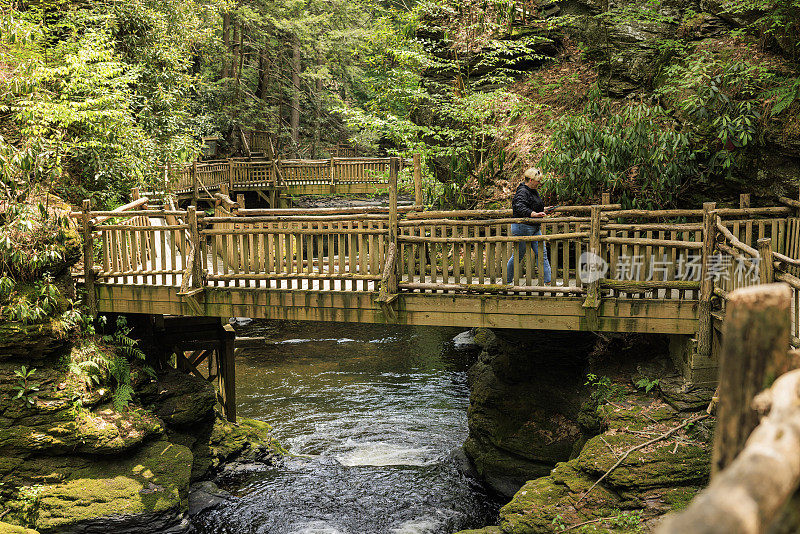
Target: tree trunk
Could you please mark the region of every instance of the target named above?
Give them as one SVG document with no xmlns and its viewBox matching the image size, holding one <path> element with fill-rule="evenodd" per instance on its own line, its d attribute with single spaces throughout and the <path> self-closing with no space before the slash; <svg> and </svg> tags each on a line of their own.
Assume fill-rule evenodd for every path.
<svg viewBox="0 0 800 534">
<path fill-rule="evenodd" d="M 230 39 L 230 14 L 224 12 L 222 15 L 223 26 L 222 33 L 222 37 L 225 50 L 223 58 L 222 73 L 222 77 L 226 78 L 230 76 L 229 59 L 229 54 L 231 46 Z"/>
<path fill-rule="evenodd" d="M 322 97 L 323 83 L 321 77 L 318 76 L 316 82 L 316 94 L 314 95 L 315 107 L 315 129 L 314 134 L 313 149 L 312 153 L 314 158 L 320 158 L 320 153 L 322 117 Z M 323 63 L 322 58 L 318 58 L 318 68 L 321 68 Z"/>
<path fill-rule="evenodd" d="M 257 93 L 258 98 L 266 102 L 267 94 L 267 88 L 269 83 L 270 69 L 270 61 L 268 56 L 266 47 L 262 47 L 259 54 L 259 79 Z"/>
<path fill-rule="evenodd" d="M 235 57 L 236 64 L 235 69 L 235 78 L 234 101 L 235 105 L 239 103 L 241 75 L 243 67 L 244 53 L 243 40 L 244 28 L 244 24 L 240 23 L 238 30 L 237 53 L 239 57 Z"/>
<path fill-rule="evenodd" d="M 292 92 L 291 115 L 291 121 L 290 125 L 291 129 L 292 148 L 292 152 L 295 157 L 298 157 L 300 116 L 300 72 L 301 64 L 300 43 L 296 36 L 293 41 L 293 50 L 291 66 L 292 70 Z"/>
</svg>

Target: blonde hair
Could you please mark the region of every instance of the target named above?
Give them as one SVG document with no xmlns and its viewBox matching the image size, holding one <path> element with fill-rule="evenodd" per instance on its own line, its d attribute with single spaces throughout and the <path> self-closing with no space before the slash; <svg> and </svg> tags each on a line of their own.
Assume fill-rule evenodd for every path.
<svg viewBox="0 0 800 534">
<path fill-rule="evenodd" d="M 540 169 L 536 167 L 531 167 L 525 171 L 523 175 L 525 179 L 525 181 L 529 181 L 533 179 L 541 179 L 542 173 Z"/>
</svg>

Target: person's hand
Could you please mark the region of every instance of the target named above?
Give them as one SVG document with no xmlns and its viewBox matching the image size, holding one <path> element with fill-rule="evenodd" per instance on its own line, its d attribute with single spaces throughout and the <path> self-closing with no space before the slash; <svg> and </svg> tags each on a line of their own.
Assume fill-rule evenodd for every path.
<svg viewBox="0 0 800 534">
<path fill-rule="evenodd" d="M 530 216 L 532 218 L 541 218 L 546 216 L 546 213 L 544 212 L 532 212 Z"/>
</svg>

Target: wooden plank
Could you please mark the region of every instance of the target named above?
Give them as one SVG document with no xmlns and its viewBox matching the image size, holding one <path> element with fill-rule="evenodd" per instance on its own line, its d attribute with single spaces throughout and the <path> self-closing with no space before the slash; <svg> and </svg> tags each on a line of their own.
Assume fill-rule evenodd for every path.
<svg viewBox="0 0 800 534">
<path fill-rule="evenodd" d="M 419 273 L 419 281 L 423 283 L 426 282 L 426 271 L 427 273 L 426 265 L 427 247 L 427 243 L 420 243 L 417 252 L 418 252 L 417 265 Z M 418 227 L 418 233 L 419 237 L 423 237 L 427 234 L 424 226 Z"/>
<path fill-rule="evenodd" d="M 436 247 L 436 264 L 434 281 L 443 283 L 449 278 L 450 262 L 451 264 L 450 257 L 451 243 L 438 243 Z M 450 236 L 450 229 L 446 226 L 440 225 L 436 225 L 431 228 L 436 230 L 436 235 L 443 238 Z"/>
<path fill-rule="evenodd" d="M 464 241 L 464 275 L 466 278 L 468 284 L 472 284 L 472 253 L 474 246 L 466 241 Z M 470 237 L 470 226 L 461 226 L 461 237 Z"/>
</svg>

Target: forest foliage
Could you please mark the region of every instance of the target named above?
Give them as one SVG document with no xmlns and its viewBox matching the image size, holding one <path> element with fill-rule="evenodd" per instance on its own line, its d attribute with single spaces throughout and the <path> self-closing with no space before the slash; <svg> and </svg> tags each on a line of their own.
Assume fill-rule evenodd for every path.
<svg viewBox="0 0 800 534">
<path fill-rule="evenodd" d="M 15 202 L 32 190 L 55 193 L 73 202 L 88 197 L 106 208 L 122 203 L 131 186 L 157 182 L 165 164 L 189 161 L 198 156 L 201 136 L 220 136 L 225 153 L 236 151 L 241 130 L 258 129 L 271 132 L 277 149 L 284 156 L 328 157 L 342 141 L 358 145 L 363 154 L 423 154 L 429 203 L 465 207 L 505 200 L 524 165 L 539 164 L 549 171 L 546 190 L 560 202 L 589 201 L 608 188 L 630 205 L 679 204 L 693 185 L 742 183 L 768 138 L 800 136 L 800 79 L 797 71 L 800 0 L 725 0 L 722 5 L 729 28 L 713 40 L 702 38 L 709 16 L 687 5 L 676 14 L 660 1 L 613 5 L 581 15 L 554 12 L 551 5 L 531 0 L 488 0 L 478 3 L 449 0 L 402 3 L 389 0 L 243 0 L 140 0 L 86 3 L 69 0 L 3 0 L 0 9 L 0 199 Z M 622 97 L 609 93 L 608 82 L 628 56 L 609 39 L 623 26 L 651 28 L 663 23 L 678 30 L 647 45 L 657 52 L 639 88 Z M 597 73 L 590 90 L 575 95 L 570 62 L 591 66 Z M 544 68 L 556 73 L 545 85 L 535 81 Z M 513 142 L 526 127 L 534 143 Z M 646 149 L 664 148 L 655 158 Z M 592 28 L 600 41 L 589 43 Z"/>
</svg>

